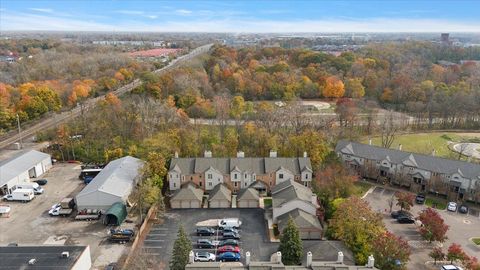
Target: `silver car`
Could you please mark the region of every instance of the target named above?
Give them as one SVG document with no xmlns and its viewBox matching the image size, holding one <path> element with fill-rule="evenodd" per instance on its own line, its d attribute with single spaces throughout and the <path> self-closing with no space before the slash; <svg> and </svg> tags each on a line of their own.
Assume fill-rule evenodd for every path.
<svg viewBox="0 0 480 270">
<path fill-rule="evenodd" d="M 200 251 L 201 252 L 196 252 L 195 255 L 194 259 L 195 261 L 204 262 L 214 262 L 216 259 L 216 255 L 208 252 L 204 252 Z"/>
</svg>

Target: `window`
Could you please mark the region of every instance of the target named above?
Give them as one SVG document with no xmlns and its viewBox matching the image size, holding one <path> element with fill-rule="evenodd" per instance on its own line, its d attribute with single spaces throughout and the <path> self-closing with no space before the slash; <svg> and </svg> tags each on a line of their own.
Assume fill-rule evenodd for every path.
<svg viewBox="0 0 480 270">
<path fill-rule="evenodd" d="M 235 181 L 237 178 L 237 174 L 235 172 L 234 177 Z"/>
<path fill-rule="evenodd" d="M 305 179 L 309 179 L 309 175 L 307 174 L 305 174 Z"/>
<path fill-rule="evenodd" d="M 283 179 L 284 175 L 283 174 L 279 174 L 279 179 Z"/>
<path fill-rule="evenodd" d="M 212 182 L 210 182 L 208 183 L 210 187 L 212 186 Z"/>
<path fill-rule="evenodd" d="M 186 181 L 185 180 L 185 176 L 182 176 L 182 182 Z"/>
<path fill-rule="evenodd" d="M 199 186 L 202 187 L 202 182 L 199 182 Z"/>
<path fill-rule="evenodd" d="M 208 179 L 212 179 L 212 174 L 208 174 L 207 177 Z"/>
<path fill-rule="evenodd" d="M 173 183 L 173 187 L 175 188 L 176 187 L 176 183 Z"/>
<path fill-rule="evenodd" d="M 304 182 L 304 186 L 307 187 L 308 187 L 308 182 Z"/>
<path fill-rule="evenodd" d="M 247 174 L 245 174 L 244 178 L 246 179 L 247 178 Z"/>
<path fill-rule="evenodd" d="M 192 177 L 191 175 L 190 180 L 193 180 L 193 176 Z"/>
<path fill-rule="evenodd" d="M 237 183 L 239 182 L 234 182 L 234 187 L 237 187 Z"/>
<path fill-rule="evenodd" d="M 256 180 L 256 175 L 254 173 L 253 178 L 253 180 Z"/>
</svg>

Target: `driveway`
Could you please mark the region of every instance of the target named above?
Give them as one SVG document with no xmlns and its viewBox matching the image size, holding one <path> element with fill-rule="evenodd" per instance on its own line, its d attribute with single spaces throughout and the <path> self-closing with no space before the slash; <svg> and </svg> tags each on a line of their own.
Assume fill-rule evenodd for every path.
<svg viewBox="0 0 480 270">
<path fill-rule="evenodd" d="M 428 243 L 422 239 L 418 231 L 417 225 L 413 224 L 400 224 L 390 217 L 388 201 L 395 194 L 396 190 L 380 187 L 376 187 L 374 191 L 366 196 L 365 200 L 368 201 L 373 210 L 382 213 L 384 217 L 384 222 L 388 230 L 397 235 L 402 237 L 407 240 L 412 248 L 412 253 L 407 269 L 424 269 L 426 261 L 432 261 L 428 254 L 431 250 L 432 244 Z M 449 212 L 445 210 L 438 210 L 445 222 L 450 227 L 447 233 L 448 239 L 443 244 L 444 252 L 451 243 L 459 243 L 468 255 L 480 257 L 480 249 L 474 246 L 468 239 L 475 236 L 480 236 L 480 219 L 476 216 L 468 214 L 464 214 Z M 426 205 L 415 205 L 410 211 L 414 216 L 418 216 L 419 212 L 426 208 Z M 395 200 L 393 211 L 400 209 L 395 205 Z"/>
</svg>

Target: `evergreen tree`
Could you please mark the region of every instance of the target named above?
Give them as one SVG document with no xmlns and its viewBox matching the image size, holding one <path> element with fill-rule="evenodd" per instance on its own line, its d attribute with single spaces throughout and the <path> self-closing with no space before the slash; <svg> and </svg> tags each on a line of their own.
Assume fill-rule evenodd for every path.
<svg viewBox="0 0 480 270">
<path fill-rule="evenodd" d="M 170 263 L 170 270 L 184 270 L 189 258 L 189 253 L 192 249 L 191 240 L 188 238 L 182 225 L 181 224 L 178 231 L 177 238 L 174 243 L 173 250 L 173 254 Z"/>
<path fill-rule="evenodd" d="M 303 253 L 303 247 L 298 228 L 295 223 L 291 216 L 290 216 L 286 227 L 283 231 L 280 242 L 279 250 L 282 254 L 282 262 L 286 265 L 297 265 L 301 264 Z"/>
</svg>

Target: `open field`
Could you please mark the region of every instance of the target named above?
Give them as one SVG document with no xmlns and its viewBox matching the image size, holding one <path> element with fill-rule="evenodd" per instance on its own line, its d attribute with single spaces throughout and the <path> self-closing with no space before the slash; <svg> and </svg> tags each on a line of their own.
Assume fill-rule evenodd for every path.
<svg viewBox="0 0 480 270">
<path fill-rule="evenodd" d="M 402 146 L 402 150 L 424 154 L 431 154 L 434 148 L 435 150 L 435 155 L 448 158 L 458 158 L 458 154 L 452 151 L 448 147 L 448 142 L 451 141 L 457 142 L 471 140 L 471 139 L 480 138 L 480 133 L 464 133 L 442 132 L 436 132 L 432 133 L 423 133 L 409 134 L 397 135 L 391 147 L 397 149 L 400 143 Z M 371 144 L 379 146 L 381 145 L 381 137 L 374 137 Z M 368 143 L 368 137 L 361 141 L 364 143 Z"/>
</svg>

